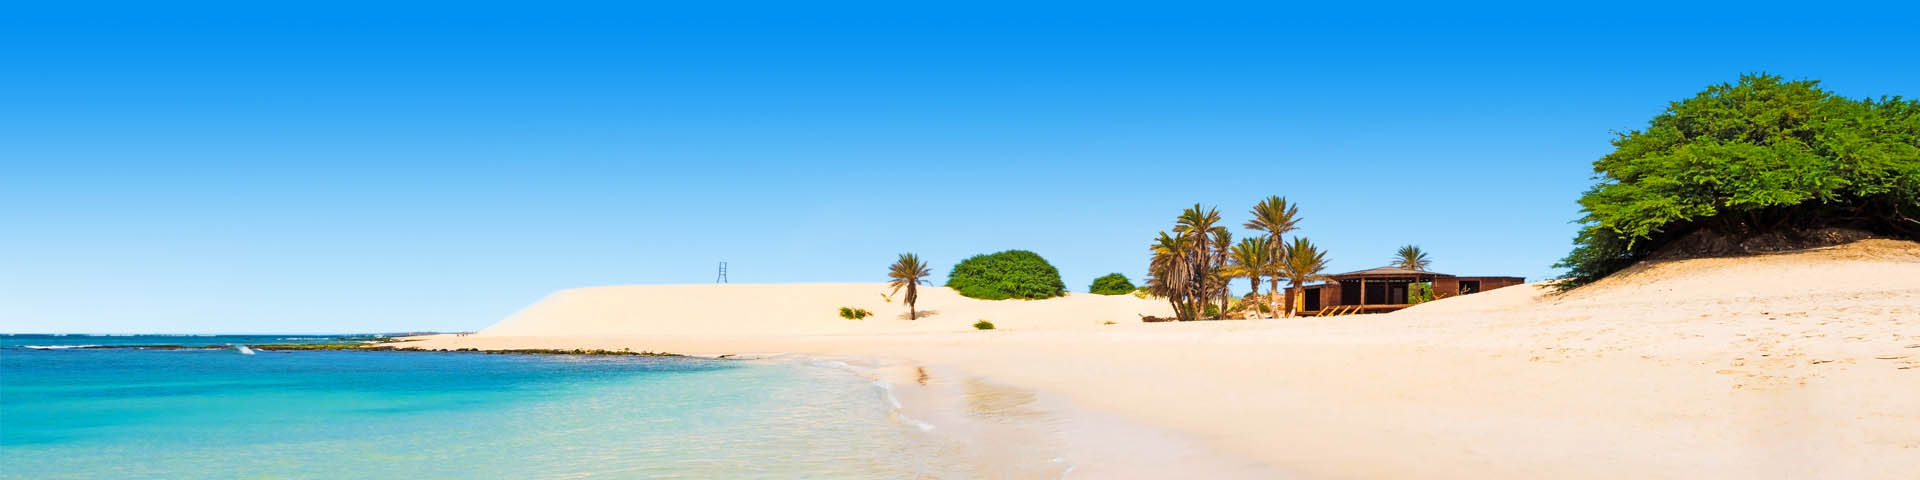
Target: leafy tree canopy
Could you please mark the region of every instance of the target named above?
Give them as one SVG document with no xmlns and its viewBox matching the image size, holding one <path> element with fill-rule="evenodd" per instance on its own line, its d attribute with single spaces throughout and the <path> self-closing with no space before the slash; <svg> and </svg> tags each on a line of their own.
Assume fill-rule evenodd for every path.
<svg viewBox="0 0 1920 480">
<path fill-rule="evenodd" d="M 1057 269 L 1037 254 L 1023 250 L 1009 250 L 991 254 L 978 255 L 965 259 L 956 265 L 950 274 L 946 285 L 964 296 L 982 299 L 997 300 L 1013 298 L 1026 299 L 1040 299 L 1064 295 L 1065 288 Z"/>
<path fill-rule="evenodd" d="M 1136 288 L 1125 275 L 1118 273 L 1113 273 L 1097 278 L 1093 281 L 1089 288 L 1090 293 L 1105 295 L 1118 295 L 1131 293 Z"/>
<path fill-rule="evenodd" d="M 1588 283 L 1627 266 L 1680 237 L 1700 230 L 1735 238 L 1827 227 L 1848 227 L 1912 238 L 1920 231 L 1920 102 L 1893 97 L 1853 100 L 1820 89 L 1816 80 L 1786 81 L 1772 75 L 1746 75 L 1736 84 L 1715 85 L 1689 99 L 1673 102 L 1643 130 L 1619 133 L 1612 143 L 1616 150 L 1593 163 L 1598 183 L 1581 198 L 1584 227 L 1575 240 L 1576 248 L 1556 266 L 1570 269 L 1565 289 Z"/>
</svg>

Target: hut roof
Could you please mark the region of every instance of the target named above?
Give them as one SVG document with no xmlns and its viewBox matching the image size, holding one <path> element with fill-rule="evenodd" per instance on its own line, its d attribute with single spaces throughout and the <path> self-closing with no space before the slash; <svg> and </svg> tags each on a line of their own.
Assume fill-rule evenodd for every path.
<svg viewBox="0 0 1920 480">
<path fill-rule="evenodd" d="M 1379 267 L 1370 269 L 1344 273 L 1328 275 L 1328 277 L 1362 277 L 1385 276 L 1423 276 L 1446 277 L 1455 277 L 1452 275 L 1427 271 L 1419 271 L 1394 267 Z"/>
</svg>

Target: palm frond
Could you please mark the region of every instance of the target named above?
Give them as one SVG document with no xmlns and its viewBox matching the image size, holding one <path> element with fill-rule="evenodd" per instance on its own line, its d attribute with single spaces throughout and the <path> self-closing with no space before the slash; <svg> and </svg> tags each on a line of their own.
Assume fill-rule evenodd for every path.
<svg viewBox="0 0 1920 480">
<path fill-rule="evenodd" d="M 1428 254 L 1416 245 L 1406 245 L 1398 249 L 1396 253 L 1393 261 L 1390 265 L 1395 267 L 1419 271 L 1426 271 L 1431 262 L 1428 258 Z"/>
<path fill-rule="evenodd" d="M 1298 206 L 1288 202 L 1285 197 L 1277 196 L 1271 196 L 1257 203 L 1250 211 L 1253 218 L 1243 225 L 1247 229 L 1266 231 L 1269 235 L 1270 241 L 1277 245 L 1281 241 L 1284 234 L 1296 229 L 1301 219 L 1298 214 Z"/>
</svg>

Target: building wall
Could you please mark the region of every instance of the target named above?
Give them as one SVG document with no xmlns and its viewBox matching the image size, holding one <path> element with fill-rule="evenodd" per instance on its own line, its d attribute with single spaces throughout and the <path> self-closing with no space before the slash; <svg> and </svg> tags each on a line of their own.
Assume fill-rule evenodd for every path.
<svg viewBox="0 0 1920 480">
<path fill-rule="evenodd" d="M 1460 281 L 1480 281 L 1480 292 L 1488 291 L 1493 289 L 1525 284 L 1525 277 L 1493 276 L 1475 276 L 1471 277 L 1436 277 L 1433 282 L 1436 295 L 1447 296 L 1459 296 Z M 1316 287 L 1321 298 L 1320 305 L 1324 308 L 1341 305 L 1341 284 L 1337 282 L 1330 282 Z M 1296 296 L 1304 294 L 1296 291 Z"/>
<path fill-rule="evenodd" d="M 1340 287 L 1338 283 L 1333 283 L 1324 285 L 1304 286 L 1297 289 L 1288 286 L 1286 290 L 1293 291 L 1297 308 L 1304 308 L 1305 304 L 1303 297 L 1310 290 L 1317 291 L 1320 298 L 1320 305 L 1322 309 L 1333 306 L 1339 305 L 1340 293 Z"/>
<path fill-rule="evenodd" d="M 1483 276 L 1479 277 L 1458 277 L 1455 283 L 1453 291 L 1457 293 L 1458 289 L 1457 280 L 1476 280 L 1481 282 L 1481 291 L 1488 291 L 1493 289 L 1524 284 L 1525 282 L 1524 277 L 1494 276 Z"/>
</svg>

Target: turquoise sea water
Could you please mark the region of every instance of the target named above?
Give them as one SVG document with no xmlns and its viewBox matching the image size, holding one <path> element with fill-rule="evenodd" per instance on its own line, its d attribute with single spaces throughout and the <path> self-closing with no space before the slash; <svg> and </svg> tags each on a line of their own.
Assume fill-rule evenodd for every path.
<svg viewBox="0 0 1920 480">
<path fill-rule="evenodd" d="M 666 357 L 518 355 L 341 351 L 262 351 L 250 356 L 233 349 L 187 350 L 60 348 L 65 346 L 175 344 L 217 345 L 332 341 L 326 336 L 121 337 L 0 335 L 0 478 L 867 478 L 964 477 L 964 467 L 937 464 L 941 447 L 917 428 L 889 415 L 889 398 L 867 378 L 799 361 L 737 361 Z"/>
</svg>

